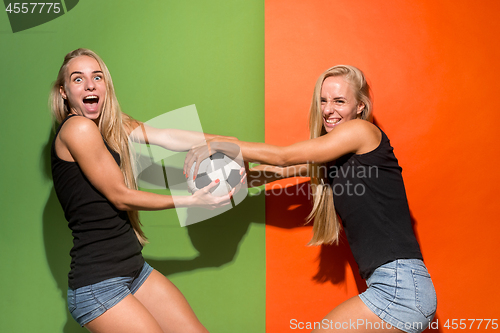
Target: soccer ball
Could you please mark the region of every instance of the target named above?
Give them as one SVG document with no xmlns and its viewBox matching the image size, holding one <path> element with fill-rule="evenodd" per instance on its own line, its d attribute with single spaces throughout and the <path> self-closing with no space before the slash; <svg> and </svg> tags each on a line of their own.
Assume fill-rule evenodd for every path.
<svg viewBox="0 0 500 333">
<path fill-rule="evenodd" d="M 201 161 L 195 180 L 193 181 L 194 170 L 196 165 L 196 161 L 190 169 L 187 183 L 189 192 L 193 193 L 205 187 L 218 178 L 220 182 L 210 190 L 214 196 L 221 196 L 226 195 L 235 187 L 240 184 L 241 180 L 240 171 L 242 167 L 235 161 L 223 153 L 218 152 Z"/>
</svg>

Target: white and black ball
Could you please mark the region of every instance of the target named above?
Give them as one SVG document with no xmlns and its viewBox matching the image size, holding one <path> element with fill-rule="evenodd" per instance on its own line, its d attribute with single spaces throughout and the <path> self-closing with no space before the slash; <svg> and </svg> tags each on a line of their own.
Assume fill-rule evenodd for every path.
<svg viewBox="0 0 500 333">
<path fill-rule="evenodd" d="M 242 167 L 235 161 L 223 153 L 218 152 L 200 162 L 200 166 L 195 179 L 193 181 L 194 170 L 197 162 L 194 162 L 189 172 L 187 184 L 190 192 L 193 193 L 206 186 L 217 179 L 221 181 L 210 190 L 214 196 L 222 196 L 226 194 L 241 183 L 241 179 L 240 171 Z"/>
</svg>

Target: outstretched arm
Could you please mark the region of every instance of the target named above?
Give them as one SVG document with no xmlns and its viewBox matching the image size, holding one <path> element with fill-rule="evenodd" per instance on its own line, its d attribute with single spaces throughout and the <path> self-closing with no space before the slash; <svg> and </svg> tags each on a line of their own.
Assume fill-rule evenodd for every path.
<svg viewBox="0 0 500 333">
<path fill-rule="evenodd" d="M 303 141 L 287 146 L 283 147 L 261 143 L 238 142 L 245 160 L 281 166 L 287 166 L 305 163 L 323 163 L 334 160 L 346 154 L 350 153 L 361 154 L 366 153 L 376 148 L 380 142 L 381 134 L 377 127 L 365 120 L 352 120 L 338 126 L 325 135 L 314 139 Z M 211 147 L 216 150 L 221 144 L 215 143 L 211 143 Z"/>
<path fill-rule="evenodd" d="M 338 126 L 333 129 L 327 134 L 317 138 L 300 142 L 284 147 L 260 143 L 248 142 L 219 138 L 215 138 L 209 142 L 209 154 L 219 151 L 224 152 L 227 146 L 227 142 L 231 142 L 236 144 L 240 147 L 244 160 L 250 162 L 254 162 L 279 166 L 288 166 L 306 163 L 323 163 L 334 160 L 348 153 L 363 154 L 371 151 L 379 145 L 381 138 L 381 132 L 376 126 L 369 122 L 364 120 L 354 119 Z M 186 158 L 184 170 L 188 170 L 192 164 L 200 159 L 204 154 L 193 149 Z"/>
<path fill-rule="evenodd" d="M 156 128 L 131 118 L 127 115 L 123 114 L 125 121 L 125 127 L 132 141 L 140 143 L 144 143 L 156 145 L 172 151 L 187 151 L 195 146 L 206 144 L 206 141 L 219 137 L 222 139 L 235 140 L 237 139 L 233 137 L 221 136 L 199 132 L 168 128 Z"/>
<path fill-rule="evenodd" d="M 293 177 L 308 177 L 308 164 L 303 164 L 286 167 L 281 167 L 261 164 L 251 168 L 247 172 L 247 177 L 248 187 L 256 187 L 281 179 Z"/>
</svg>

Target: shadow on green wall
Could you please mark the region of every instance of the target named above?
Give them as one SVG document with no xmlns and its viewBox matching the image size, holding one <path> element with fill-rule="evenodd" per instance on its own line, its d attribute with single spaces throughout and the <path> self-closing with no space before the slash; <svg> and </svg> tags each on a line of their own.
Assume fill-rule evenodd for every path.
<svg viewBox="0 0 500 333">
<path fill-rule="evenodd" d="M 205 221 L 187 226 L 188 234 L 193 246 L 199 253 L 197 257 L 184 260 L 158 260 L 146 258 L 149 264 L 166 276 L 178 273 L 186 272 L 209 267 L 220 267 L 233 261 L 238 251 L 238 247 L 252 222 L 263 223 L 263 207 L 264 198 L 248 196 L 242 203 L 221 215 Z M 53 187 L 52 186 L 43 214 L 43 236 L 48 265 L 61 293 L 62 300 L 66 303 L 67 289 L 67 275 L 69 271 L 71 259 L 69 253 L 73 245 L 72 236 Z M 51 130 L 48 141 L 42 152 L 42 164 L 44 176 L 51 180 L 50 159 L 50 149 L 55 133 Z M 64 333 L 81 333 L 82 329 L 73 319 L 66 309 L 67 320 L 63 330 Z M 260 210 L 255 207 L 262 207 Z"/>
<path fill-rule="evenodd" d="M 65 303 L 67 294 L 67 273 L 68 275 L 71 259 L 69 252 L 73 245 L 71 233 L 69 229 L 60 204 L 52 185 L 43 213 L 43 236 L 47 261 L 53 277 L 57 284 L 58 288 L 61 292 L 61 296 Z M 50 149 L 54 136 L 54 131 L 51 129 L 48 141 L 42 152 L 42 163 L 44 176 L 48 179 L 52 180 L 50 165 Z M 82 333 L 82 328 L 73 319 L 66 307 L 66 313 L 67 319 L 63 331 L 65 333 Z"/>
<path fill-rule="evenodd" d="M 283 195 L 282 191 L 275 192 L 271 190 L 267 194 L 266 206 L 273 208 L 266 211 L 266 224 L 284 229 L 301 228 L 312 228 L 312 223 L 305 224 L 307 217 L 311 210 L 311 190 L 308 182 L 304 182 L 293 186 L 289 186 L 285 191 L 290 195 Z M 320 284 L 329 283 L 335 285 L 344 283 L 346 277 L 347 269 L 350 269 L 355 278 L 358 291 L 360 293 L 366 290 L 366 284 L 359 274 L 357 269 L 357 265 L 351 252 L 345 235 L 342 229 L 339 245 L 321 245 L 317 260 L 318 264 L 316 275 L 311 271 L 311 279 Z"/>
<path fill-rule="evenodd" d="M 245 200 L 235 207 L 223 214 L 217 216 L 205 221 L 187 226 L 188 234 L 193 247 L 199 252 L 198 256 L 194 258 L 185 260 L 163 260 L 147 259 L 148 263 L 167 276 L 178 273 L 190 271 L 203 268 L 214 267 L 220 267 L 228 263 L 232 262 L 238 252 L 238 248 L 251 223 L 263 223 L 263 210 L 264 198 L 248 196 Z M 255 209 L 258 207 L 262 207 L 262 209 Z M 189 219 L 189 209 L 188 211 L 188 221 Z"/>
</svg>

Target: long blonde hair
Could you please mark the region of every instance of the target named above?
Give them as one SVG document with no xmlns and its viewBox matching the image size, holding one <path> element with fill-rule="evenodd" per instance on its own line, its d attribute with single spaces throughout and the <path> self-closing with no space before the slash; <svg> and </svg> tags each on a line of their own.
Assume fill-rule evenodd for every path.
<svg viewBox="0 0 500 333">
<path fill-rule="evenodd" d="M 307 222 L 314 220 L 313 229 L 313 236 L 308 245 L 316 245 L 338 243 L 341 226 L 335 210 L 333 194 L 331 186 L 328 186 L 326 171 L 326 164 L 319 164 L 311 163 L 309 166 L 309 171 L 311 187 L 313 198 L 313 206 L 312 210 L 307 218 Z M 364 108 L 358 118 L 371 121 L 372 105 L 369 86 L 362 71 L 355 67 L 346 65 L 337 65 L 326 70 L 318 79 L 315 86 L 311 105 L 309 118 L 310 140 L 326 134 L 323 124 L 323 117 L 321 109 L 321 91 L 324 80 L 329 77 L 339 76 L 344 78 L 348 82 L 352 88 L 357 102 L 364 104 Z"/>
<path fill-rule="evenodd" d="M 79 48 L 67 54 L 59 71 L 57 78 L 52 87 L 49 100 L 53 116 L 59 124 L 70 114 L 71 110 L 67 100 L 63 98 L 60 92 L 60 88 L 65 86 L 65 77 L 67 74 L 68 63 L 73 59 L 80 56 L 87 56 L 96 60 L 102 70 L 106 87 L 106 95 L 103 104 L 98 126 L 99 130 L 109 147 L 120 155 L 121 159 L 120 168 L 124 176 L 126 186 L 131 189 L 137 189 L 137 186 L 132 169 L 131 161 L 129 152 L 127 128 L 132 120 L 128 115 L 122 113 L 115 92 L 111 76 L 107 67 L 101 58 L 94 52 L 88 49 Z M 128 215 L 135 232 L 141 244 L 147 243 L 147 239 L 142 231 L 138 211 L 127 211 Z"/>
</svg>

